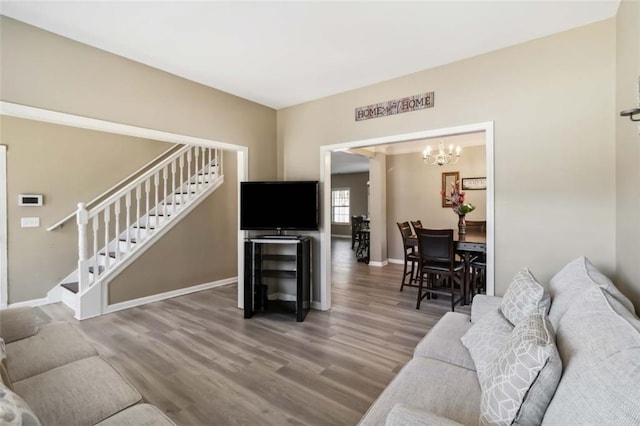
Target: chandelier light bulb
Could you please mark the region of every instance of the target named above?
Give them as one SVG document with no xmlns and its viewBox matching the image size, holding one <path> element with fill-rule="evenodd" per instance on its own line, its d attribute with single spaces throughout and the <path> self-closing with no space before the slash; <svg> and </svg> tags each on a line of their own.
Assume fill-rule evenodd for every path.
<svg viewBox="0 0 640 426">
<path fill-rule="evenodd" d="M 431 153 L 431 146 L 428 145 L 423 152 L 423 160 L 426 165 L 437 165 L 441 166 L 449 164 L 456 164 L 461 156 L 461 147 L 456 145 L 454 157 L 454 147 L 452 143 L 449 146 L 448 153 L 445 149 L 444 143 L 441 140 L 438 144 L 437 154 L 433 155 Z"/>
</svg>

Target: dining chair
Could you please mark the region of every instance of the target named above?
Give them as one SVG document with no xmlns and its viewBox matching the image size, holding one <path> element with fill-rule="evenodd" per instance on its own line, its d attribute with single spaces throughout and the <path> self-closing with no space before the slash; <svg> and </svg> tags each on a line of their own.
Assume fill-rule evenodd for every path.
<svg viewBox="0 0 640 426">
<path fill-rule="evenodd" d="M 402 238 L 404 262 L 404 266 L 400 291 L 403 291 L 404 286 L 415 287 L 419 287 L 416 283 L 418 257 L 415 246 L 407 243 L 407 239 L 412 236 L 412 231 L 408 222 L 399 223 L 398 221 L 397 225 Z M 405 283 L 408 275 L 409 279 L 408 283 Z"/>
<path fill-rule="evenodd" d="M 351 222 L 352 244 L 352 250 L 354 249 L 355 245 L 359 242 L 360 238 L 360 229 L 362 225 L 363 221 L 363 217 L 361 216 L 355 216 L 355 215 L 351 217 Z"/>
<path fill-rule="evenodd" d="M 415 229 L 418 241 L 418 254 L 419 260 L 418 264 L 419 286 L 416 309 L 420 308 L 421 301 L 426 297 L 430 299 L 432 295 L 447 295 L 451 297 L 451 310 L 455 311 L 455 304 L 464 300 L 464 263 L 456 260 L 454 248 L 454 231 L 450 229 Z M 427 281 L 425 287 L 425 276 Z M 445 285 L 435 285 L 444 283 Z"/>
<path fill-rule="evenodd" d="M 420 219 L 415 221 L 411 221 L 410 223 L 413 229 L 414 235 L 416 229 L 420 229 L 424 227 L 423 226 Z"/>
</svg>

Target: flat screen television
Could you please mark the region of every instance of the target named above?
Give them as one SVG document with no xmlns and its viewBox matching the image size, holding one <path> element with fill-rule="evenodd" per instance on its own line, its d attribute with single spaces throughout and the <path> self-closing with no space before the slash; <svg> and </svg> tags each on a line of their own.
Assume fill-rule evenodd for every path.
<svg viewBox="0 0 640 426">
<path fill-rule="evenodd" d="M 245 230 L 297 230 L 319 230 L 319 185 L 318 181 L 250 181 L 241 183 L 240 200 L 240 229 Z"/>
</svg>

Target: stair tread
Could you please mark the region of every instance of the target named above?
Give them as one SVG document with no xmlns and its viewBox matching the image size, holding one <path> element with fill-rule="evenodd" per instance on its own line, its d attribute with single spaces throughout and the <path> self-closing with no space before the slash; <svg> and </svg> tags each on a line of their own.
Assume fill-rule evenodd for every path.
<svg viewBox="0 0 640 426">
<path fill-rule="evenodd" d="M 71 282 L 67 283 L 62 283 L 61 286 L 62 287 L 70 291 L 75 294 L 77 294 L 79 290 L 79 283 L 77 282 Z"/>
<path fill-rule="evenodd" d="M 116 258 L 116 252 L 114 251 L 109 251 L 108 253 L 109 257 L 114 258 Z M 122 256 L 126 253 L 120 252 L 119 251 L 120 256 Z M 103 256 L 106 254 L 103 252 L 98 253 Z"/>
<path fill-rule="evenodd" d="M 157 229 L 153 226 L 150 226 L 147 228 L 147 226 L 145 225 L 133 225 L 134 228 L 146 229 L 151 229 L 152 230 Z"/>
<path fill-rule="evenodd" d="M 100 265 L 98 267 L 98 274 L 102 273 L 105 269 L 105 267 Z M 94 273 L 94 267 L 92 266 L 89 267 L 89 272 L 92 273 Z"/>
<path fill-rule="evenodd" d="M 137 242 L 135 238 L 131 238 L 129 241 L 133 244 L 136 244 Z M 123 242 L 127 242 L 127 239 L 125 238 L 119 238 L 119 241 Z"/>
</svg>

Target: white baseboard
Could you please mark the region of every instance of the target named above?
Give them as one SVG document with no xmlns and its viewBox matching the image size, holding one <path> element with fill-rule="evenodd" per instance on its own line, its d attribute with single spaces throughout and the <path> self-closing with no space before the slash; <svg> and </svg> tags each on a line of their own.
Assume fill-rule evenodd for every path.
<svg viewBox="0 0 640 426">
<path fill-rule="evenodd" d="M 351 235 L 337 234 L 331 234 L 332 239 L 333 238 L 336 238 L 351 239 Z"/>
<path fill-rule="evenodd" d="M 110 313 L 142 305 L 159 301 L 192 293 L 235 283 L 237 282 L 237 276 L 229 278 L 180 289 L 158 294 L 109 305 L 107 305 L 103 311 L 103 314 Z"/>
<path fill-rule="evenodd" d="M 379 267 L 383 267 L 387 265 L 389 261 L 385 260 L 380 262 L 376 261 L 369 261 L 369 266 Z"/>
<path fill-rule="evenodd" d="M 404 260 L 402 259 L 393 259 L 389 258 L 388 261 L 388 263 L 395 264 L 404 264 Z"/>
<path fill-rule="evenodd" d="M 8 305 L 9 308 L 26 307 L 35 307 L 45 305 L 51 303 L 53 303 L 46 297 L 44 298 L 34 299 L 22 302 L 13 303 Z"/>
<path fill-rule="evenodd" d="M 323 309 L 323 307 L 321 303 L 316 301 L 312 301 L 311 303 L 311 307 L 316 310 L 322 310 L 320 311 L 327 310 L 329 309 Z"/>
</svg>

